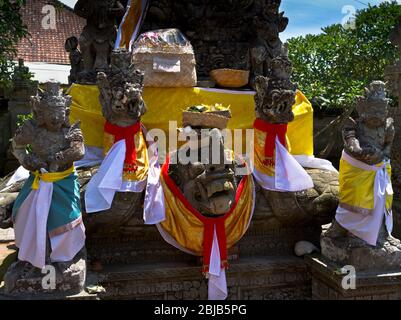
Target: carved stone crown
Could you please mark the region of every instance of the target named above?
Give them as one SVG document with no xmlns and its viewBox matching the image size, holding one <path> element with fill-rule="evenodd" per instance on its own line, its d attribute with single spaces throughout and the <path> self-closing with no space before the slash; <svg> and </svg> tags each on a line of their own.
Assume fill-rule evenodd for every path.
<svg viewBox="0 0 401 320">
<path fill-rule="evenodd" d="M 60 88 L 60 83 L 51 81 L 44 84 L 44 91 L 39 93 L 31 98 L 33 112 L 45 112 L 50 109 L 59 108 L 63 108 L 67 111 L 69 111 L 72 101 L 72 97 L 67 95 L 63 94 Z"/>
<path fill-rule="evenodd" d="M 357 102 L 357 108 L 358 112 L 364 112 L 368 109 L 380 111 L 381 110 L 385 112 L 386 111 L 391 100 L 387 98 L 386 89 L 386 84 L 381 81 L 374 81 L 370 83 L 369 87 L 365 88 L 365 96 L 358 97 Z"/>
<path fill-rule="evenodd" d="M 131 62 L 132 54 L 125 49 L 117 49 L 112 52 L 111 57 L 111 68 L 108 77 L 110 84 L 112 88 L 124 87 L 125 83 L 129 83 L 135 86 L 136 88 L 141 89 L 143 88 L 144 75 L 141 71 L 137 70 Z"/>
<path fill-rule="evenodd" d="M 281 124 L 290 122 L 294 119 L 294 115 L 292 111 L 292 107 L 295 102 L 296 91 L 298 86 L 291 82 L 292 64 L 288 58 L 287 52 L 286 48 L 283 47 L 281 55 L 276 56 L 272 61 L 268 76 L 266 77 L 260 76 L 256 77 L 255 82 L 256 93 L 255 97 L 256 113 L 257 117 L 271 123 Z"/>
</svg>

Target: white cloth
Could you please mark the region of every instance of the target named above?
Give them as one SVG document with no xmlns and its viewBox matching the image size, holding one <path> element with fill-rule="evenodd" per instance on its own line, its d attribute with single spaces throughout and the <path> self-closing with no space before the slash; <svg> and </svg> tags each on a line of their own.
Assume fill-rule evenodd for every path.
<svg viewBox="0 0 401 320">
<path fill-rule="evenodd" d="M 46 245 L 47 223 L 53 192 L 53 183 L 47 183 L 40 180 L 39 190 L 32 190 L 19 209 L 16 218 L 14 225 L 15 237 L 16 246 L 19 248 L 18 259 L 22 261 L 27 261 L 36 267 L 42 269 L 46 264 Z M 85 245 L 85 230 L 82 222 L 81 224 L 69 231 L 56 236 L 50 236 L 52 250 L 50 258 L 52 262 L 64 262 L 71 261 L 75 256 Z"/>
<path fill-rule="evenodd" d="M 220 254 L 217 236 L 216 230 L 215 228 L 214 232 L 210 263 L 209 271 L 208 290 L 208 300 L 224 300 L 228 297 L 228 292 L 225 271 L 226 270 L 221 268 L 221 263 Z"/>
<path fill-rule="evenodd" d="M 52 262 L 60 262 L 71 261 L 75 256 L 83 247 L 85 243 L 85 230 L 84 223 L 80 223 L 80 224 L 71 230 L 67 232 L 54 236 L 50 236 L 51 250 L 52 248 L 50 257 Z"/>
<path fill-rule="evenodd" d="M 146 185 L 146 180 L 129 182 L 123 180 L 123 172 L 126 150 L 126 144 L 125 140 L 121 140 L 114 144 L 103 161 L 98 171 L 88 184 L 85 194 L 86 213 L 92 213 L 110 209 L 116 192 L 134 192 L 139 193 L 143 191 Z"/>
<path fill-rule="evenodd" d="M 147 182 L 144 203 L 144 210 L 143 215 L 144 223 L 148 225 L 158 224 L 165 220 L 165 202 L 163 190 L 161 180 L 161 169 L 158 160 L 157 143 L 154 143 L 149 146 L 148 152 L 150 160 L 149 161 L 149 169 Z"/>
<path fill-rule="evenodd" d="M 22 166 L 20 166 L 11 177 L 6 184 L 6 188 L 2 189 L 0 192 L 5 192 L 11 188 L 13 184 L 21 181 L 26 180 L 29 178 L 30 172 L 27 170 Z"/>
<path fill-rule="evenodd" d="M 284 192 L 294 192 L 309 189 L 314 187 L 314 183 L 308 173 L 304 169 L 288 151 L 280 142 L 278 138 L 276 138 L 275 167 L 275 176 L 269 176 L 262 173 L 254 166 L 253 171 L 253 175 L 255 179 L 262 188 L 269 190 Z"/>
<path fill-rule="evenodd" d="M 84 158 L 80 160 L 75 162 L 75 168 L 77 168 L 92 167 L 100 164 L 103 160 L 103 149 L 101 148 L 96 147 L 88 146 L 85 145 L 85 153 Z"/>
<path fill-rule="evenodd" d="M 343 227 L 348 230 L 353 234 L 373 246 L 376 246 L 378 237 L 384 218 L 386 227 L 389 234 L 391 234 L 393 227 L 393 220 L 392 211 L 386 209 L 386 195 L 392 195 L 393 191 L 391 183 L 391 179 L 388 174 L 386 168 L 389 162 L 385 162 L 382 166 L 371 166 L 356 159 L 343 152 L 342 158 L 353 166 L 364 170 L 376 172 L 374 186 L 374 208 L 372 214 L 365 215 L 361 213 L 357 213 L 339 206 L 337 210 L 336 221 Z"/>
<path fill-rule="evenodd" d="M 298 163 L 304 168 L 318 169 L 330 171 L 338 173 L 338 170 L 334 167 L 330 161 L 323 159 L 313 157 L 315 156 L 297 155 L 293 155 L 293 156 Z"/>
</svg>

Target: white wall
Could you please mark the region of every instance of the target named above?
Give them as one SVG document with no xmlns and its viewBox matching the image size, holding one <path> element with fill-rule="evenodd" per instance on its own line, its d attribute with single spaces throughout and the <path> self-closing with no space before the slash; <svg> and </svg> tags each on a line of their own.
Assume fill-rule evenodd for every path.
<svg viewBox="0 0 401 320">
<path fill-rule="evenodd" d="M 59 82 L 63 84 L 68 84 L 68 78 L 70 71 L 70 65 L 65 65 L 51 64 L 36 62 L 24 62 L 24 65 L 27 66 L 34 75 L 34 79 L 42 83 L 50 80 L 54 80 Z"/>
</svg>

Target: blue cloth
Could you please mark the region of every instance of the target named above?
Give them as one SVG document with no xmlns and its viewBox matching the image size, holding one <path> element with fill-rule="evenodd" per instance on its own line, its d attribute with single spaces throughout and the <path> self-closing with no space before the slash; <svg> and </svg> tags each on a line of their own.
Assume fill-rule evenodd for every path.
<svg viewBox="0 0 401 320">
<path fill-rule="evenodd" d="M 53 183 L 53 194 L 47 224 L 47 230 L 50 232 L 61 227 L 65 226 L 78 219 L 81 215 L 80 188 L 76 172 L 71 174 L 71 175 L 64 179 Z M 31 192 L 37 192 L 31 188 L 34 181 L 34 175 L 31 174 L 27 181 L 26 181 L 15 202 L 13 208 L 13 220 L 15 221 L 19 209 L 30 193 Z"/>
</svg>

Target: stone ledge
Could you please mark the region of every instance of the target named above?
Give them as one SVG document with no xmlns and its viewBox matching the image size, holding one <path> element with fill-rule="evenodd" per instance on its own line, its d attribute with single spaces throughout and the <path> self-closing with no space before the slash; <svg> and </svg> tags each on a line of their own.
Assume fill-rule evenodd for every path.
<svg viewBox="0 0 401 320">
<path fill-rule="evenodd" d="M 356 277 L 356 290 L 344 290 L 341 284 L 344 276 L 338 272 L 343 266 L 332 262 L 319 255 L 314 255 L 305 257 L 305 261 L 310 270 L 312 278 L 312 298 L 318 300 L 375 300 L 379 299 L 392 300 L 401 300 L 401 270 L 396 270 L 388 272 L 376 272 L 372 270 L 364 272 L 357 272 Z"/>
<path fill-rule="evenodd" d="M 97 274 L 99 284 L 105 288 L 107 292 L 99 294 L 100 299 L 185 299 L 192 300 L 207 299 L 207 280 L 201 275 L 201 266 L 182 263 L 167 263 L 163 264 L 134 265 L 124 266 L 107 266 L 102 272 Z M 310 278 L 305 264 L 302 259 L 290 256 L 282 257 L 267 257 L 245 258 L 231 264 L 230 268 L 227 272 L 227 280 L 229 295 L 228 300 L 269 299 L 311 299 Z"/>
</svg>

